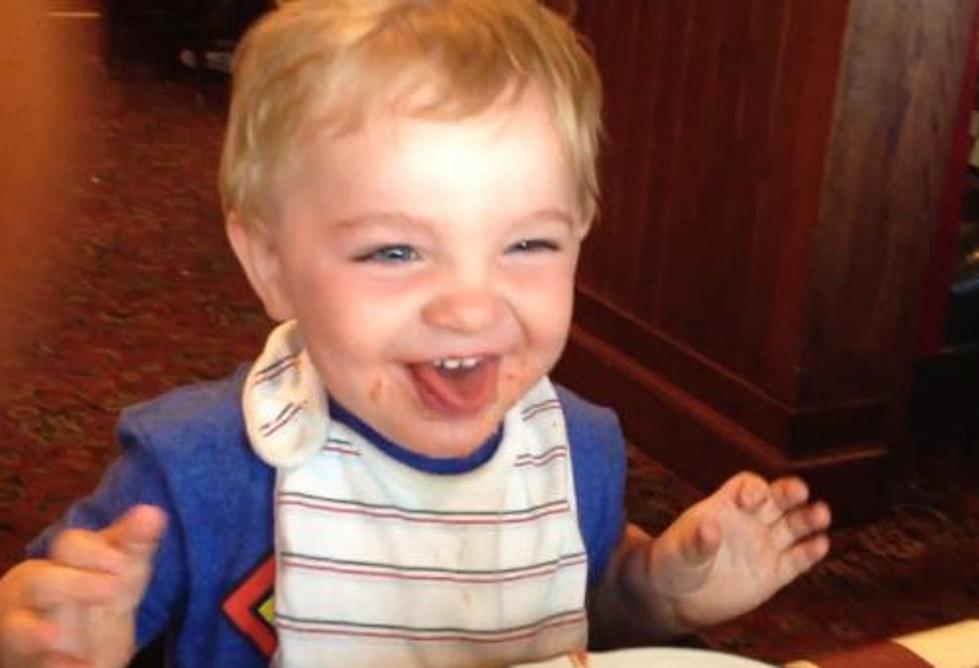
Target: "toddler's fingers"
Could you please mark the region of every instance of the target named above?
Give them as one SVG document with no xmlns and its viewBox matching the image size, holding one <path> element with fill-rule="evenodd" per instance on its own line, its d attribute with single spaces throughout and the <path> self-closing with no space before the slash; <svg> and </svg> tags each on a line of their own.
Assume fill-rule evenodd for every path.
<svg viewBox="0 0 979 668">
<path fill-rule="evenodd" d="M 784 586 L 809 569 L 823 558 L 828 553 L 830 546 L 829 537 L 825 534 L 819 534 L 798 543 L 788 550 L 780 561 L 777 576 L 781 586 Z"/>
<path fill-rule="evenodd" d="M 779 509 L 785 512 L 806 502 L 809 497 L 809 488 L 803 480 L 795 476 L 788 476 L 777 480 L 771 484 L 771 495 L 774 502 Z"/>
<path fill-rule="evenodd" d="M 4 621 L 0 638 L 0 665 L 21 667 L 34 666 L 46 668 L 94 668 L 91 663 L 58 651 L 63 632 L 56 624 L 27 610 L 22 609 L 9 615 Z"/>
<path fill-rule="evenodd" d="M 91 657 L 93 646 L 90 630 L 90 616 L 94 608 L 89 608 L 76 605 L 63 605 L 50 612 L 49 617 L 57 626 L 60 631 L 55 649 L 58 654 L 57 660 L 61 661 L 65 657 Z"/>
<path fill-rule="evenodd" d="M 819 501 L 799 509 L 790 515 L 790 522 L 797 539 L 809 534 L 825 531 L 832 524 L 832 513 L 830 508 L 825 502 Z"/>
<path fill-rule="evenodd" d="M 3 665 L 19 665 L 30 664 L 26 657 L 41 657 L 55 650 L 59 635 L 56 625 L 33 612 L 22 608 L 6 616 L 0 629 L 0 648 L 2 648 Z"/>
<path fill-rule="evenodd" d="M 166 516 L 163 511 L 155 507 L 143 505 L 132 508 L 109 527 L 101 532 L 102 537 L 122 552 L 127 558 L 127 566 L 121 574 L 121 595 L 114 599 L 110 607 L 114 614 L 127 613 L 134 611 L 142 598 L 152 573 L 153 559 L 166 525 Z"/>
<path fill-rule="evenodd" d="M 776 550 L 784 550 L 801 540 L 813 534 L 825 531 L 831 523 L 831 512 L 828 506 L 823 502 L 818 502 L 788 512 L 778 521 L 772 525 L 772 539 Z"/>
<path fill-rule="evenodd" d="M 721 533 L 719 528 L 716 523 L 712 520 L 704 518 L 701 522 L 696 533 L 694 542 L 695 548 L 701 559 L 705 561 L 714 557 L 720 547 L 721 541 Z"/>
<path fill-rule="evenodd" d="M 742 472 L 733 477 L 724 487 L 726 488 L 730 485 L 734 500 L 739 509 L 751 513 L 761 521 L 767 524 L 773 523 L 781 516 L 782 512 L 773 501 L 769 483 L 759 475 L 749 472 Z"/>
<path fill-rule="evenodd" d="M 51 562 L 44 562 L 36 567 L 43 568 L 43 574 L 28 581 L 26 585 L 26 598 L 25 605 L 36 610 L 49 610 L 61 605 L 70 604 L 97 605 L 108 603 L 119 594 L 120 584 L 117 576 L 110 574 L 78 569 Z"/>
<path fill-rule="evenodd" d="M 767 484 L 765 480 L 753 472 L 740 472 L 727 480 L 721 487 L 717 494 L 730 498 L 738 507 L 747 510 L 756 510 L 767 498 Z"/>
<path fill-rule="evenodd" d="M 715 556 L 720 546 L 720 532 L 715 522 L 707 518 L 700 517 L 693 530 L 680 537 L 679 548 L 684 561 L 688 567 L 696 567 L 704 564 Z"/>
<path fill-rule="evenodd" d="M 775 526 L 782 521 L 787 512 L 797 508 L 806 502 L 809 496 L 809 489 L 803 480 L 795 476 L 787 476 L 770 483 L 758 475 L 749 472 L 740 474 L 733 479 L 739 487 L 736 497 L 740 508 L 754 514 L 763 522 Z"/>
<path fill-rule="evenodd" d="M 55 540 L 51 548 L 50 557 L 55 562 L 76 568 L 103 571 L 111 573 L 118 573 L 125 567 L 126 561 L 125 553 L 114 547 L 101 535 L 93 532 L 73 529 L 62 532 Z"/>
<path fill-rule="evenodd" d="M 165 529 L 167 521 L 166 514 L 159 508 L 147 505 L 139 505 L 130 509 L 114 523 L 102 531 L 101 535 L 113 545 L 132 556 L 144 559 L 151 558 Z"/>
</svg>

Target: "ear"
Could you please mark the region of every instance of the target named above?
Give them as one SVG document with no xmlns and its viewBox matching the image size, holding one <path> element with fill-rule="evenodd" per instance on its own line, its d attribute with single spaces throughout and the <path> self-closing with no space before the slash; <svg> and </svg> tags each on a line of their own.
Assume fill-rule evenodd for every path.
<svg viewBox="0 0 979 668">
<path fill-rule="evenodd" d="M 265 224 L 248 225 L 237 211 L 230 211 L 226 219 L 226 232 L 232 247 L 253 289 L 263 304 L 269 317 L 279 322 L 294 318 L 292 305 L 286 288 L 279 251 Z"/>
</svg>

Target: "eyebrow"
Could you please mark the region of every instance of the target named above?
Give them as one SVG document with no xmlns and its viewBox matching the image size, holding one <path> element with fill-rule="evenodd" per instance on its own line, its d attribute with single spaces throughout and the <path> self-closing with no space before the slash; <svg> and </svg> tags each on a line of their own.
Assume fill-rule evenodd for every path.
<svg viewBox="0 0 979 668">
<path fill-rule="evenodd" d="M 332 221 L 331 226 L 339 228 L 350 228 L 357 227 L 367 224 L 405 224 L 431 226 L 433 224 L 427 219 L 397 211 L 378 211 L 374 212 L 368 212 L 339 219 Z"/>
<path fill-rule="evenodd" d="M 565 210 L 560 208 L 546 208 L 535 211 L 519 220 L 519 222 L 535 222 L 539 220 L 543 221 L 552 220 L 556 220 L 567 224 L 570 228 L 574 229 L 575 225 L 575 220 L 572 214 Z"/>
<path fill-rule="evenodd" d="M 357 227 L 366 224 L 401 224 L 420 225 L 433 228 L 434 224 L 430 219 L 395 210 L 393 211 L 375 211 L 358 214 L 333 221 L 332 226 L 343 228 Z M 566 210 L 554 207 L 539 209 L 516 219 L 514 223 L 529 223 L 541 221 L 554 220 L 564 223 L 573 229 L 575 225 L 574 217 Z"/>
</svg>

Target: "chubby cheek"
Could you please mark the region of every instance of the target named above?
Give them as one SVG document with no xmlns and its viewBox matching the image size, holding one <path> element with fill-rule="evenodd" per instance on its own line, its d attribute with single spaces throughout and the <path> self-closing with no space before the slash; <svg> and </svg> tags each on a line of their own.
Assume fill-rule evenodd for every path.
<svg viewBox="0 0 979 668">
<path fill-rule="evenodd" d="M 535 358 L 545 360 L 549 365 L 545 372 L 555 363 L 566 342 L 571 324 L 573 304 L 573 283 L 555 282 L 554 289 L 546 292 L 527 293 L 522 309 L 525 316 L 522 323 L 523 329 L 528 341 L 528 347 Z"/>
<path fill-rule="evenodd" d="M 324 349 L 353 364 L 371 365 L 380 362 L 387 356 L 398 339 L 397 333 L 403 330 L 402 314 L 398 304 L 383 298 L 342 272 L 324 272 L 301 286 L 306 295 L 304 307 L 298 313 L 303 332 L 308 335 L 307 343 Z"/>
<path fill-rule="evenodd" d="M 517 354 L 510 356 L 501 374 L 500 383 L 500 400 L 508 400 L 512 403 L 541 378 L 549 373 L 561 354 L 567 339 L 571 319 L 573 298 L 573 272 L 569 270 L 536 274 L 534 283 L 514 282 L 511 296 L 515 305 L 524 344 Z"/>
<path fill-rule="evenodd" d="M 560 337 L 567 328 L 571 316 L 574 294 L 574 282 L 576 259 L 575 255 L 565 260 L 548 267 L 544 270 L 521 272 L 514 272 L 511 276 L 511 296 L 515 300 L 524 316 L 524 326 L 546 338 L 554 338 L 554 331 Z"/>
</svg>

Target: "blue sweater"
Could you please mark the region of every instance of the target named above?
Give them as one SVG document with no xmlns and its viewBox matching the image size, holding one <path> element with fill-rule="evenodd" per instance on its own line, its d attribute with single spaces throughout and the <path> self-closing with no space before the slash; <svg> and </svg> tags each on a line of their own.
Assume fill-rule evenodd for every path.
<svg viewBox="0 0 979 668">
<path fill-rule="evenodd" d="M 123 454 L 109 467 L 95 492 L 71 507 L 59 523 L 49 528 L 27 548 L 31 556 L 44 557 L 56 532 L 67 527 L 102 529 L 134 504 L 153 504 L 165 510 L 170 521 L 156 557 L 155 571 L 137 616 L 137 642 L 140 647 L 165 632 L 171 664 L 182 668 L 222 666 L 241 668 L 266 666 L 275 642 L 268 604 L 274 582 L 272 492 L 276 472 L 254 454 L 246 438 L 240 401 L 246 367 L 227 379 L 179 388 L 155 400 L 125 409 L 118 425 Z M 599 578 L 622 531 L 625 460 L 624 440 L 614 412 L 586 402 L 564 388 L 557 387 L 567 425 L 577 497 L 579 522 L 588 555 L 590 585 Z"/>
</svg>

